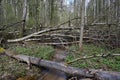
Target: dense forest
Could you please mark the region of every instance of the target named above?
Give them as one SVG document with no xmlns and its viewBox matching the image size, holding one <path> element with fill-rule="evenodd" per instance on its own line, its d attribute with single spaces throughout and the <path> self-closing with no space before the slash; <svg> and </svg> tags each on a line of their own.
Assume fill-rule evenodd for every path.
<svg viewBox="0 0 120 80">
<path fill-rule="evenodd" d="M 120 0 L 0 0 L 0 80 L 120 80 Z"/>
</svg>

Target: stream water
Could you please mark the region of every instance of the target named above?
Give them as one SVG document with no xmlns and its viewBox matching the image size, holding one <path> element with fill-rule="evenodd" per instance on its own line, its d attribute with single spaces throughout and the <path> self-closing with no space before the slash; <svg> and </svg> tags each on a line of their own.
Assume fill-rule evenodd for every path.
<svg viewBox="0 0 120 80">
<path fill-rule="evenodd" d="M 51 69 L 47 70 L 44 70 L 43 73 L 42 71 L 43 75 L 39 80 L 67 80 L 67 77 L 65 73 L 57 70 Z M 53 57 L 53 61 L 55 61 L 60 63 L 64 63 L 65 57 L 66 59 L 67 52 L 65 50 L 59 49 L 55 49 L 55 55 Z"/>
</svg>

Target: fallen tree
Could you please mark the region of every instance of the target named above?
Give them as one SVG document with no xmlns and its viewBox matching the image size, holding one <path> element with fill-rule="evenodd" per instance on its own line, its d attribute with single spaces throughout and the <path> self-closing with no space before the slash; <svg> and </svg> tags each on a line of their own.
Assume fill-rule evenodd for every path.
<svg viewBox="0 0 120 80">
<path fill-rule="evenodd" d="M 32 37 L 32 36 L 44 33 L 52 31 L 61 30 L 67 30 L 80 29 L 80 28 L 67 27 L 60 27 L 58 28 L 53 28 L 47 29 L 33 33 L 29 35 L 18 39 L 8 40 L 8 42 L 17 42 L 25 40 Z"/>
<path fill-rule="evenodd" d="M 65 72 L 66 74 L 75 75 L 82 77 L 93 78 L 96 80 L 120 80 L 120 72 L 114 72 L 104 71 L 89 69 L 82 69 L 69 66 L 65 65 L 66 64 L 59 63 L 52 61 L 50 61 L 42 59 L 29 56 L 18 54 L 13 54 L 13 53 L 9 51 L 5 51 L 5 54 L 8 56 L 18 60 L 21 61 L 25 62 L 29 64 L 33 64 L 38 66 L 42 66 L 47 68 L 59 70 Z"/>
</svg>

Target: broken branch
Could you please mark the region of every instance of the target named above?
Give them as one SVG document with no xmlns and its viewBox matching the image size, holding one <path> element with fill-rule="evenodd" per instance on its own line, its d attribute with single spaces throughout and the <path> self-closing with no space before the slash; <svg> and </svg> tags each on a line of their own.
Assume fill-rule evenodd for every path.
<svg viewBox="0 0 120 80">
<path fill-rule="evenodd" d="M 80 60 L 90 59 L 93 58 L 101 57 L 105 58 L 103 57 L 114 56 L 120 56 L 120 54 L 109 54 L 105 55 L 99 55 L 87 56 L 89 57 L 85 56 L 81 58 L 78 58 L 69 62 L 66 63 L 69 64 L 70 64 Z"/>
</svg>

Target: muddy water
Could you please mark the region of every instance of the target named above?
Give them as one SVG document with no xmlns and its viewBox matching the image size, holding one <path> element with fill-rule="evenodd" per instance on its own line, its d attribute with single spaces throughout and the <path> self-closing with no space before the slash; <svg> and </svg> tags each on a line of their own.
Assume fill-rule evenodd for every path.
<svg viewBox="0 0 120 80">
<path fill-rule="evenodd" d="M 67 78 L 65 73 L 57 70 L 51 69 L 50 70 L 46 70 L 41 73 L 45 74 L 40 78 L 38 79 L 41 80 L 68 80 L 65 78 Z"/>
<path fill-rule="evenodd" d="M 66 74 L 63 72 L 57 70 L 51 69 L 49 70 L 45 70 L 41 73 L 43 73 L 43 76 L 38 80 L 67 80 Z M 65 57 L 66 59 L 67 52 L 64 50 L 59 49 L 55 49 L 55 55 L 53 57 L 53 61 L 59 62 L 60 63 L 64 63 Z"/>
</svg>

